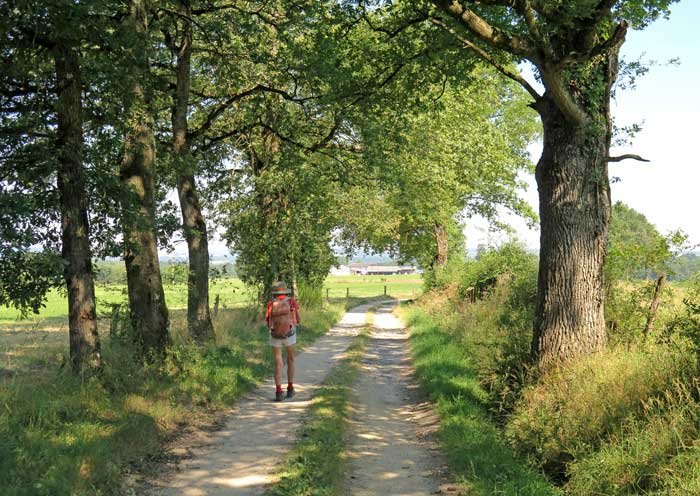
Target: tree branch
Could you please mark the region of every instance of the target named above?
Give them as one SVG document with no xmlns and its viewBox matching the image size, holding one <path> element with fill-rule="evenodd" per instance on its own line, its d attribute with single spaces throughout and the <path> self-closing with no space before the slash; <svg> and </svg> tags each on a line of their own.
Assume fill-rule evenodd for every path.
<svg viewBox="0 0 700 496">
<path fill-rule="evenodd" d="M 538 67 L 542 79 L 545 84 L 546 92 L 550 95 L 557 106 L 570 121 L 577 124 L 583 124 L 589 121 L 590 117 L 579 105 L 564 83 L 561 78 L 562 74 L 560 67 L 551 68 L 547 67 Z"/>
<path fill-rule="evenodd" d="M 623 20 L 616 28 L 612 36 L 607 40 L 591 49 L 591 56 L 594 57 L 601 54 L 604 54 L 621 46 L 625 39 L 628 26 L 627 22 Z"/>
<path fill-rule="evenodd" d="M 449 33 L 462 43 L 465 47 L 475 52 L 481 58 L 487 62 L 507 77 L 515 81 L 528 91 L 535 101 L 539 101 L 541 95 L 519 74 L 507 68 L 501 64 L 490 54 L 467 39 L 458 33 L 452 28 L 448 26 L 442 21 L 436 18 L 431 18 L 430 22 L 438 26 Z"/>
<path fill-rule="evenodd" d="M 550 43 L 546 37 L 542 35 L 538 25 L 537 26 L 536 12 L 533 8 L 530 0 L 514 0 L 514 7 L 516 10 L 524 19 L 529 31 L 545 54 L 547 58 L 554 59 L 555 55 Z"/>
<path fill-rule="evenodd" d="M 433 0 L 433 4 L 460 22 L 463 26 L 480 39 L 493 47 L 505 50 L 513 54 L 521 56 L 535 62 L 539 62 L 539 57 L 536 50 L 526 38 L 510 34 L 492 25 L 456 0 Z M 503 2 L 496 2 L 500 5 L 510 5 L 509 3 Z"/>
<path fill-rule="evenodd" d="M 412 19 L 410 19 L 402 24 L 396 28 L 392 30 L 379 26 L 380 27 L 375 27 L 366 12 L 363 4 L 362 12 L 360 19 L 365 21 L 372 31 L 379 32 L 386 34 L 389 39 L 393 38 L 406 29 L 414 25 L 421 23 L 427 19 L 427 15 L 424 14 Z"/>
<path fill-rule="evenodd" d="M 619 162 L 624 160 L 631 159 L 643 162 L 650 162 L 650 160 L 644 158 L 638 155 L 634 154 L 626 154 L 622 155 L 613 157 L 608 157 L 604 158 L 605 162 Z"/>
<path fill-rule="evenodd" d="M 316 98 L 314 97 L 307 97 L 303 98 L 297 97 L 283 90 L 260 84 L 258 84 L 254 87 L 237 94 L 233 95 L 212 109 L 204 122 L 199 128 L 188 133 L 189 138 L 194 138 L 211 128 L 213 124 L 228 107 L 248 96 L 258 93 L 267 92 L 281 95 L 286 100 L 301 103 Z"/>
</svg>

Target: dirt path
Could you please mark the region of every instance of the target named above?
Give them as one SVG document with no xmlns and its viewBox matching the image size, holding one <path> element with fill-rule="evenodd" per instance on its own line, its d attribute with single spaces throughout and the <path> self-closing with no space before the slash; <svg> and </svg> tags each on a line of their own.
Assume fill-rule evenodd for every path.
<svg viewBox="0 0 700 496">
<path fill-rule="evenodd" d="M 297 394 L 294 399 L 278 403 L 271 401 L 274 394 L 274 383 L 272 378 L 240 400 L 222 429 L 213 432 L 198 440 L 199 448 L 185 449 L 183 453 L 175 453 L 185 458 L 174 471 L 170 471 L 162 480 L 151 481 L 152 488 L 147 493 L 156 496 L 209 496 L 218 495 L 237 496 L 261 494 L 267 485 L 275 481 L 274 474 L 279 465 L 279 461 L 295 442 L 296 430 L 312 396 L 334 364 L 347 348 L 354 337 L 366 323 L 366 312 L 378 303 L 375 302 L 357 307 L 346 314 L 339 324 L 300 355 L 295 379 Z"/>
<path fill-rule="evenodd" d="M 355 388 L 354 412 L 351 429 L 352 434 L 349 448 L 350 472 L 346 486 L 346 493 L 355 496 L 418 496 L 450 491 L 452 488 L 444 484 L 445 465 L 433 438 L 439 422 L 428 404 L 421 401 L 413 378 L 409 358 L 407 333 L 400 320 L 390 313 L 394 306 L 388 305 L 375 310 L 374 323 L 375 329 L 368 344 L 361 377 Z"/>
</svg>

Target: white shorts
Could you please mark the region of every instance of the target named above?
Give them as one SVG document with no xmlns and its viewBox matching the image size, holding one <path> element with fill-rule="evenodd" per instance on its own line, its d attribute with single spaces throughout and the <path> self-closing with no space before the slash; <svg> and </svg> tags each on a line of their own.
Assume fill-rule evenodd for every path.
<svg viewBox="0 0 700 496">
<path fill-rule="evenodd" d="M 269 342 L 270 346 L 278 348 L 295 345 L 296 343 L 296 336 L 297 338 L 296 327 L 293 334 L 285 338 L 279 338 L 273 337 L 271 333 L 269 337 Z"/>
</svg>

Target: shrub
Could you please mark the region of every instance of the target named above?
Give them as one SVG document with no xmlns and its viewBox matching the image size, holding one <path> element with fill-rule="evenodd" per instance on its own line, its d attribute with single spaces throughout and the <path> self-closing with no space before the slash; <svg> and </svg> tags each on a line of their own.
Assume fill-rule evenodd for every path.
<svg viewBox="0 0 700 496">
<path fill-rule="evenodd" d="M 482 250 L 477 259 L 470 260 L 460 266 L 455 265 L 441 274 L 453 278 L 441 280 L 441 287 L 422 298 L 422 306 L 441 327 L 455 338 L 464 348 L 469 349 L 475 375 L 489 395 L 489 403 L 491 410 L 503 419 L 512 408 L 522 386 L 527 380 L 527 366 L 532 336 L 532 324 L 536 292 L 537 268 L 537 257 L 527 252 L 522 245 L 512 242 L 497 248 Z M 470 288 L 482 287 L 481 297 L 472 303 Z"/>
<path fill-rule="evenodd" d="M 684 311 L 669 322 L 666 331 L 668 335 L 679 335 L 687 339 L 696 358 L 700 361 L 700 274 L 696 274 L 691 283 L 686 296 L 683 301 Z"/>
</svg>

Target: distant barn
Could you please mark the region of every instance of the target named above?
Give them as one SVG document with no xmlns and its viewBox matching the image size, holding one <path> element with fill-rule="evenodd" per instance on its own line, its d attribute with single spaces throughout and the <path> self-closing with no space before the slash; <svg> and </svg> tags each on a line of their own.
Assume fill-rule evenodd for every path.
<svg viewBox="0 0 700 496">
<path fill-rule="evenodd" d="M 418 273 L 416 267 L 410 266 L 386 265 L 375 265 L 353 264 L 350 267 L 350 272 L 354 275 L 391 275 L 414 274 Z"/>
</svg>

